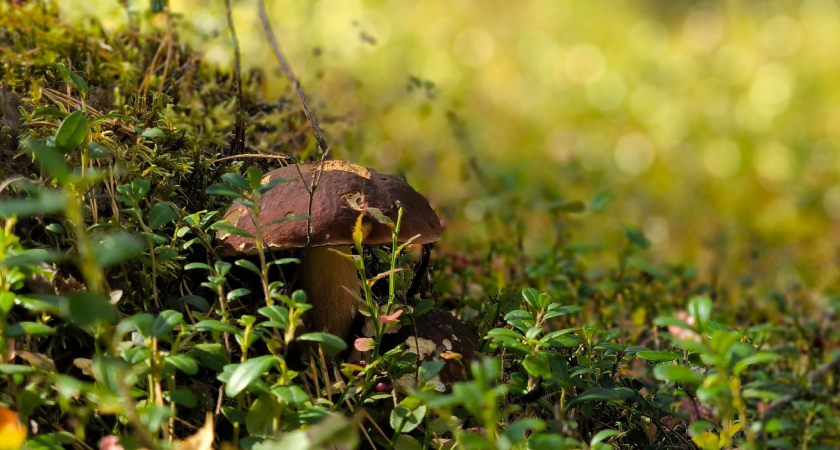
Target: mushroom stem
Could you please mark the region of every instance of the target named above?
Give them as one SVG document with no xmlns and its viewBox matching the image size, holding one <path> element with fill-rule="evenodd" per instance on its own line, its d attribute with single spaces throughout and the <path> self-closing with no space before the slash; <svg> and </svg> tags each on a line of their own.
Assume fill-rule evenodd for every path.
<svg viewBox="0 0 840 450">
<path fill-rule="evenodd" d="M 310 331 L 331 333 L 346 341 L 350 338 L 351 329 L 359 313 L 360 303 L 344 287 L 351 289 L 359 289 L 359 279 L 356 269 L 352 263 L 334 251 L 351 255 L 351 246 L 339 247 L 315 247 L 304 250 L 299 268 L 299 287 L 306 292 L 309 304 L 313 306 L 306 314 Z"/>
</svg>

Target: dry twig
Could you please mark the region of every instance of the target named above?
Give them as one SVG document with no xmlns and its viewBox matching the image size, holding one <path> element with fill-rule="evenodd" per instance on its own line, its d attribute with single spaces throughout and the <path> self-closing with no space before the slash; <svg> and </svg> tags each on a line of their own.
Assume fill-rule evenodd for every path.
<svg viewBox="0 0 840 450">
<path fill-rule="evenodd" d="M 272 29 L 266 13 L 265 5 L 263 0 L 258 0 L 259 14 L 262 25 L 273 51 L 284 73 L 297 93 L 302 107 L 312 129 L 315 138 L 322 153 L 321 154 L 319 169 L 313 173 L 310 183 L 307 189 L 309 195 L 307 227 L 307 248 L 311 246 L 311 236 L 312 230 L 311 223 L 313 199 L 324 168 L 324 162 L 329 152 L 329 149 L 323 137 L 321 129 L 316 118 L 309 105 L 302 87 L 293 72 L 281 50 Z M 295 165 L 302 181 L 304 179 L 303 175 L 297 162 Z"/>
<path fill-rule="evenodd" d="M 244 152 L 244 142 L 245 120 L 244 101 L 242 83 L 241 58 L 240 47 L 232 15 L 231 0 L 225 0 L 226 14 L 229 28 L 234 47 L 235 67 L 235 80 L 237 88 L 238 112 L 237 123 L 235 129 L 234 142 L 232 148 L 232 153 L 236 154 Z"/>
</svg>

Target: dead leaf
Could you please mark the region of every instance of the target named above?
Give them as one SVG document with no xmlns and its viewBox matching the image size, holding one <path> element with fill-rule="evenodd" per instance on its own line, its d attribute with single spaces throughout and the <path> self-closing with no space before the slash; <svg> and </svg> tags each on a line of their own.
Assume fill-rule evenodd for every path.
<svg viewBox="0 0 840 450">
<path fill-rule="evenodd" d="M 174 447 L 175 450 L 212 450 L 215 437 L 213 422 L 213 415 L 209 412 L 206 416 L 205 425 L 194 435 L 178 443 Z"/>
<path fill-rule="evenodd" d="M 30 363 L 35 368 L 43 371 L 52 372 L 56 371 L 56 367 L 52 359 L 42 354 L 29 352 L 25 351 L 18 351 L 17 354 L 23 359 Z"/>
<path fill-rule="evenodd" d="M 73 361 L 75 366 L 81 370 L 84 374 L 89 376 L 94 377 L 92 366 L 92 360 L 84 358 L 78 358 Z"/>
</svg>

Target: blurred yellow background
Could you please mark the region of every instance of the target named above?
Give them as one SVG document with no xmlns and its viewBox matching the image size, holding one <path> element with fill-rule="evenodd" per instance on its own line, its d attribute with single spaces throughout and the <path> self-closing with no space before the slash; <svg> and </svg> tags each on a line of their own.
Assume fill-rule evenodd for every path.
<svg viewBox="0 0 840 450">
<path fill-rule="evenodd" d="M 800 283 L 825 289 L 837 281 L 840 208 L 840 5 L 836 0 L 718 1 L 405 0 L 271 0 L 266 3 L 277 37 L 319 116 L 343 117 L 343 121 L 325 125 L 336 156 L 394 173 L 401 173 L 430 199 L 448 225 L 443 247 L 484 255 L 492 243 L 511 243 L 520 234 L 525 252 L 534 255 L 552 251 L 557 238 L 553 206 L 576 199 L 589 203 L 599 193 L 611 193 L 614 199 L 603 210 L 570 216 L 573 243 L 612 246 L 621 241 L 621 223 L 637 225 L 653 243 L 650 258 L 659 263 L 690 263 L 706 274 L 715 269 L 731 282 L 748 273 L 763 272 L 765 284 L 786 290 Z M 222 1 L 179 0 L 169 3 L 183 38 L 213 62 L 230 68 L 233 56 Z M 258 21 L 256 1 L 233 1 L 244 67 L 261 67 L 271 74 L 277 67 Z M 97 16 L 108 28 L 125 24 L 127 13 L 118 2 L 65 0 L 60 3 L 70 18 Z M 275 73 L 272 95 L 288 94 L 288 83 Z M 591 258 L 615 262 L 615 253 L 605 250 Z M 142 14 L 149 4 L 129 1 L 130 8 Z"/>
</svg>

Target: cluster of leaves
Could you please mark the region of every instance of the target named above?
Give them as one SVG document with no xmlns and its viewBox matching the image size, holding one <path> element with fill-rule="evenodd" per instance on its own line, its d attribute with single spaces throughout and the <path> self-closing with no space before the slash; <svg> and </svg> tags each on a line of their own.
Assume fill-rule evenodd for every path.
<svg viewBox="0 0 840 450">
<path fill-rule="evenodd" d="M 362 222 L 355 227 L 356 254 L 350 256 L 362 282 L 358 297 L 374 326 L 374 337 L 356 343 L 370 358 L 335 367 L 335 358 L 348 344 L 327 333 L 304 333 L 298 323 L 310 304 L 283 276 L 299 262 L 292 255 L 268 253 L 262 244 L 261 226 L 254 237 L 218 218 L 227 197 L 243 204 L 259 224 L 261 196 L 284 180 L 263 184 L 261 170 L 215 164 L 232 135 L 232 103 L 198 121 L 210 97 L 164 94 L 112 103 L 113 113 L 92 112 L 86 101 L 98 85 L 133 93 L 144 78 L 102 74 L 96 61 L 82 71 L 65 64 L 32 62 L 4 70 L 5 86 L 27 90 L 32 108 L 23 108 L 22 150 L 46 171 L 13 184 L 16 195 L 0 202 L 0 442 L 11 442 L 28 429 L 27 449 L 56 449 L 66 445 L 86 448 L 103 441 L 126 448 L 210 448 L 215 440 L 243 448 L 454 448 L 487 449 L 611 448 L 657 446 L 684 448 L 835 448 L 839 444 L 835 368 L 838 338 L 829 321 L 817 322 L 804 315 L 749 317 L 746 323 L 717 298 L 717 288 L 700 283 L 688 267 L 656 268 L 643 257 L 649 242 L 635 227 L 623 226 L 626 239 L 615 268 L 589 271 L 582 256 L 588 249 L 564 238 L 550 257 L 527 261 L 514 243 L 501 238 L 486 262 L 471 261 L 480 255 L 443 255 L 436 260 L 437 305 L 454 308 L 482 340 L 480 355 L 440 355 L 463 361 L 464 377 L 444 394 L 425 384 L 444 368 L 443 358 L 420 362 L 402 346 L 382 351 L 381 344 L 389 322 L 429 311 L 431 298 L 407 309 L 400 295 L 411 262 L 404 243 L 371 251 L 361 248 Z M 258 259 L 221 260 L 214 250 L 214 235 L 219 232 L 244 234 L 257 242 Z M 41 104 L 46 87 L 58 79 L 74 94 L 52 106 Z M 25 51 L 30 36 L 12 27 L 0 31 L 17 43 L 13 49 L 19 58 L 35 58 Z M 43 48 L 80 61 L 83 51 L 63 49 L 46 39 Z M 395 389 L 395 381 L 410 374 L 420 382 L 416 388 Z M 564 215 L 580 211 L 585 205 L 576 201 L 557 207 Z M 18 8 L 1 20 L 31 21 Z M 400 224 L 368 210 L 398 233 Z M 31 17 L 45 17 L 50 11 L 30 8 Z M 388 289 L 378 293 L 374 284 L 387 279 Z M 116 39 L 105 45 L 128 46 L 129 41 Z M 258 143 L 254 129 L 246 137 Z"/>
</svg>

